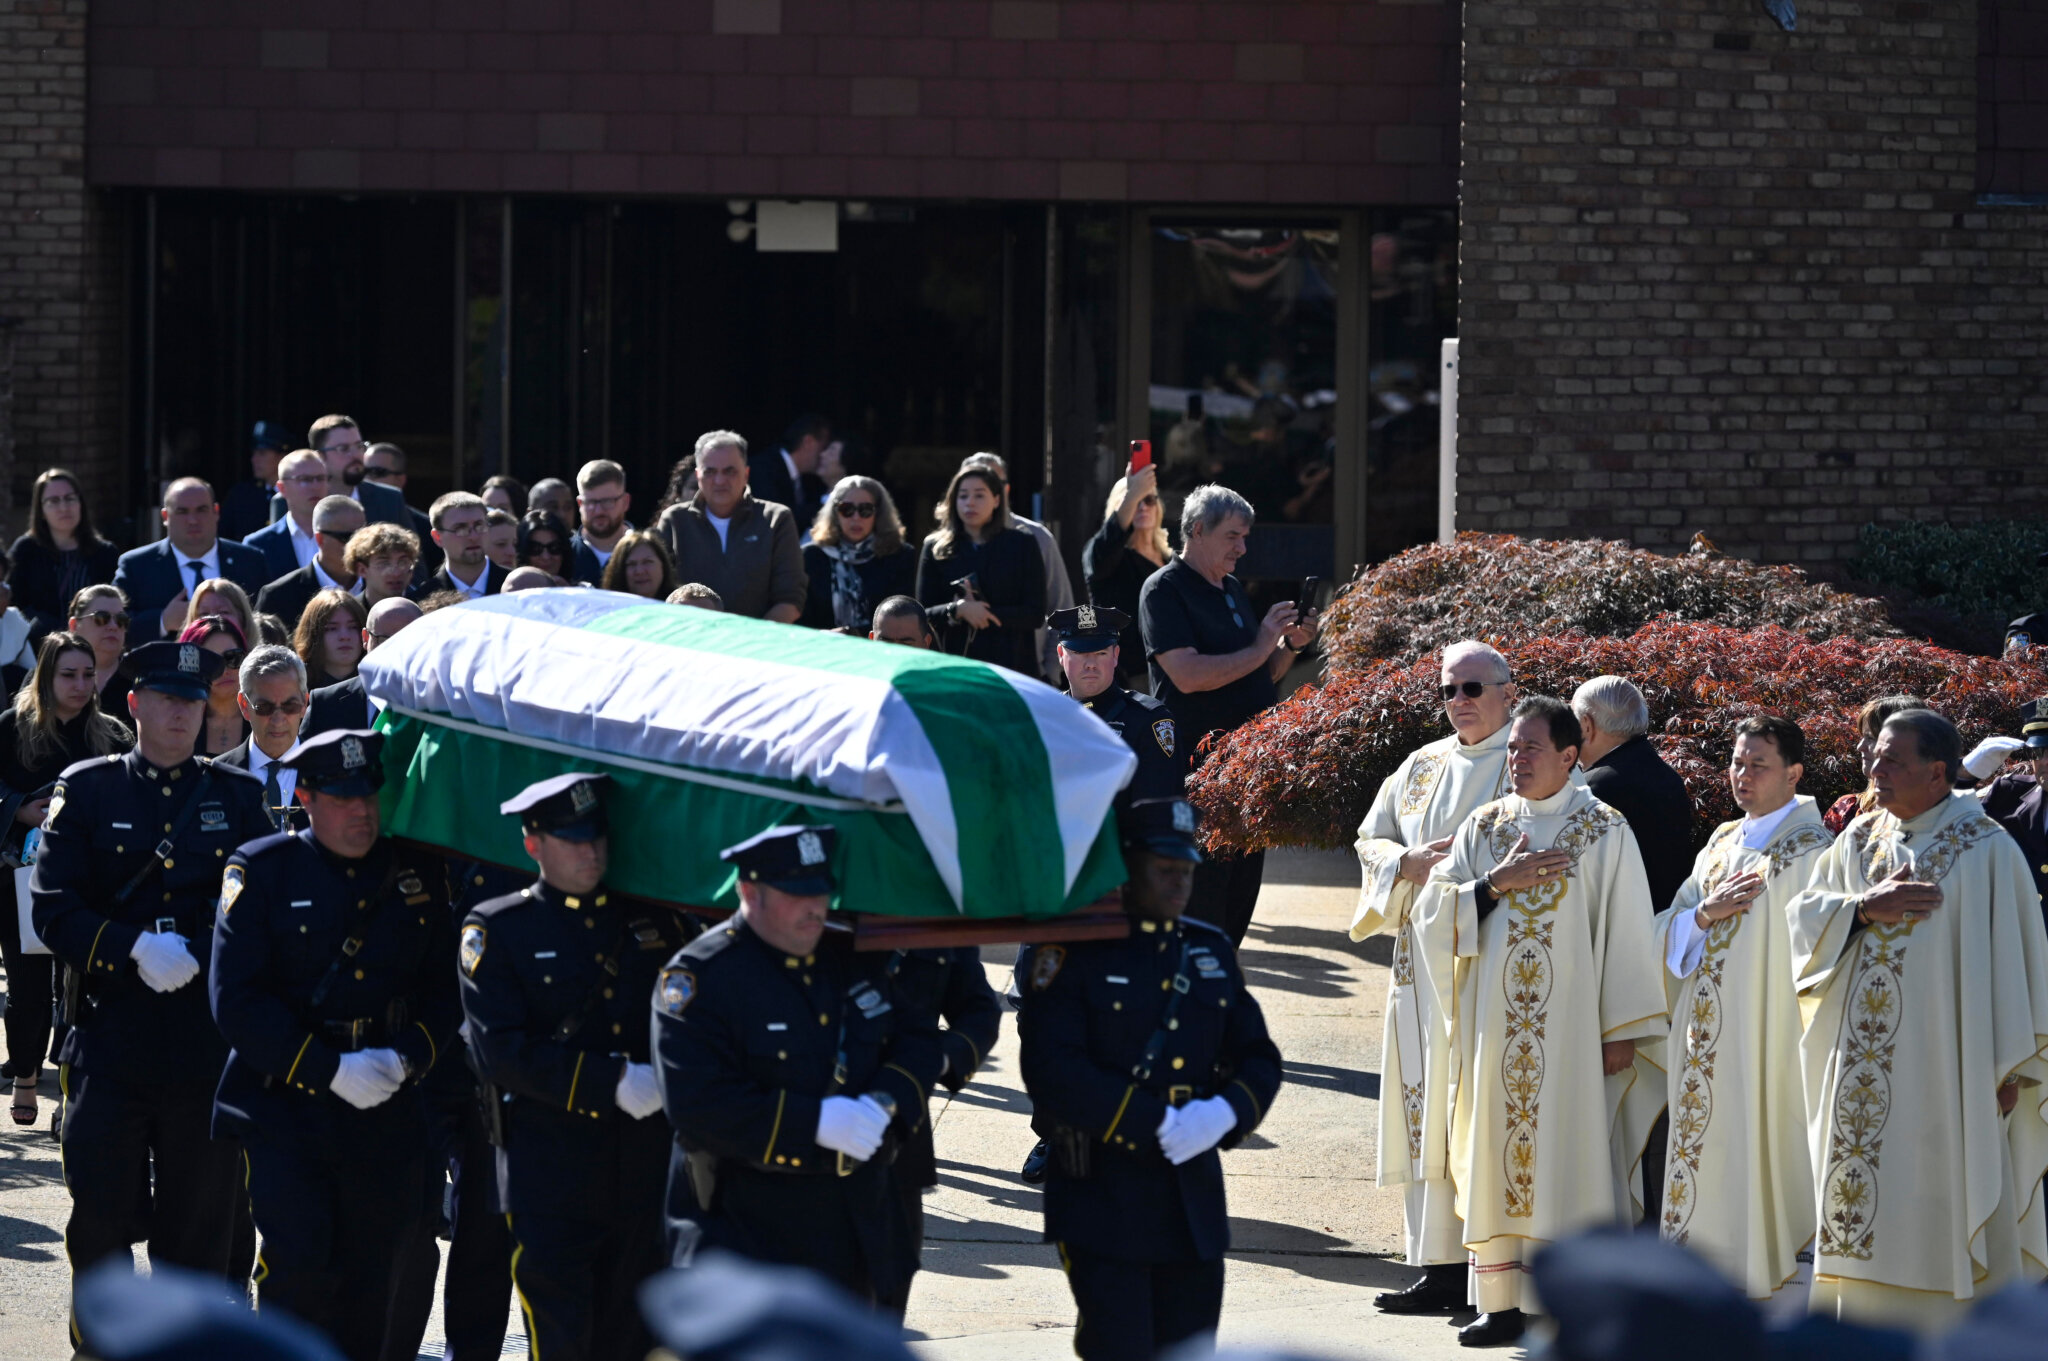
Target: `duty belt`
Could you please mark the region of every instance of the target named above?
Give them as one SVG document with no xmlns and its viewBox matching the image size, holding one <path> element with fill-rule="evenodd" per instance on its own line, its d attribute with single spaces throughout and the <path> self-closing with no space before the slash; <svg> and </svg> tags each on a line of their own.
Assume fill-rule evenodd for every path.
<svg viewBox="0 0 2048 1361">
<path fill-rule="evenodd" d="M 325 1041 L 342 1052 L 357 1052 L 378 1045 L 382 1038 L 383 1026 L 381 1021 L 375 1018 L 357 1018 L 348 1020 L 327 1020 L 318 1023 L 319 1032 Z"/>
</svg>

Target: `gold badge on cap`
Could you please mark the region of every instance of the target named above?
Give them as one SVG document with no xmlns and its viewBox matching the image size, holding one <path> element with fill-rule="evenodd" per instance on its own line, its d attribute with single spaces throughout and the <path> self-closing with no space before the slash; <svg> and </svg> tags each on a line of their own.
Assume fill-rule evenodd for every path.
<svg viewBox="0 0 2048 1361">
<path fill-rule="evenodd" d="M 467 924 L 462 929 L 459 952 L 460 964 L 465 976 L 473 978 L 484 954 L 486 943 L 486 928 L 476 924 Z"/>
</svg>

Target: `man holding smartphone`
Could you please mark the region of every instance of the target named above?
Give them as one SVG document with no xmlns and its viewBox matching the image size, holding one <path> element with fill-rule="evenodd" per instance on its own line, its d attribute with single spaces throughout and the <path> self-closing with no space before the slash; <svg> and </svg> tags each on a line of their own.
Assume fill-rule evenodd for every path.
<svg viewBox="0 0 2048 1361">
<path fill-rule="evenodd" d="M 1245 552 L 1256 515 L 1240 494 L 1213 483 L 1193 490 L 1182 507 L 1182 553 L 1148 579 L 1140 596 L 1140 622 L 1157 694 L 1175 716 L 1178 739 L 1194 754 L 1208 735 L 1237 728 L 1276 703 L 1278 681 L 1317 635 L 1316 611 L 1305 601 L 1282 601 L 1256 617 L 1245 589 L 1230 571 Z M 1263 852 L 1242 856 L 1216 855 L 1198 866 L 1188 916 L 1220 926 L 1238 946 L 1248 929 L 1262 880 Z"/>
</svg>

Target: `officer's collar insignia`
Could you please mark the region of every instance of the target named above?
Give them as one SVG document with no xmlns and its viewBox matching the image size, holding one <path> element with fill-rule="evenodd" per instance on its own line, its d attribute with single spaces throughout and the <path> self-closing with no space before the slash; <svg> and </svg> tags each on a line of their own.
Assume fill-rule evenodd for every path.
<svg viewBox="0 0 2048 1361">
<path fill-rule="evenodd" d="M 221 896 L 219 902 L 219 910 L 223 918 L 228 914 L 244 886 L 244 869 L 238 865 L 230 865 L 224 870 Z"/>
<path fill-rule="evenodd" d="M 363 767 L 366 762 L 361 740 L 351 736 L 341 739 L 340 746 L 344 769 L 353 770 Z"/>
<path fill-rule="evenodd" d="M 1193 834 L 1197 828 L 1193 806 L 1185 801 L 1178 800 L 1172 805 L 1173 826 L 1176 833 Z"/>
<path fill-rule="evenodd" d="M 821 839 L 816 832 L 805 831 L 799 834 L 798 845 L 801 864 L 805 866 L 811 866 L 825 863 L 826 859 Z"/>
<path fill-rule="evenodd" d="M 679 1017 L 694 998 L 696 985 L 694 976 L 688 969 L 675 968 L 664 970 L 659 977 L 654 994 L 655 1009 L 663 1015 Z"/>
<path fill-rule="evenodd" d="M 587 813 L 596 807 L 597 799 L 593 786 L 588 781 L 571 785 L 569 793 L 574 813 L 580 815 Z"/>
<path fill-rule="evenodd" d="M 468 924 L 463 927 L 460 942 L 460 965 L 465 976 L 474 977 L 483 957 L 486 945 L 486 927 L 476 924 Z"/>
<path fill-rule="evenodd" d="M 1092 606 L 1084 605 L 1077 607 L 1076 632 L 1085 633 L 1093 632 L 1097 626 L 1097 618 L 1095 610 Z"/>
<path fill-rule="evenodd" d="M 1057 945 L 1041 945 L 1034 951 L 1031 969 L 1031 985 L 1034 991 L 1043 991 L 1052 984 L 1063 966 L 1066 954 L 1065 948 Z"/>
<path fill-rule="evenodd" d="M 201 667 L 199 657 L 200 649 L 197 644 L 181 644 L 178 666 L 182 673 L 199 674 Z"/>
<path fill-rule="evenodd" d="M 1152 725 L 1152 731 L 1156 741 L 1164 753 L 1171 758 L 1174 754 L 1176 733 L 1174 720 L 1169 717 L 1157 720 Z"/>
</svg>

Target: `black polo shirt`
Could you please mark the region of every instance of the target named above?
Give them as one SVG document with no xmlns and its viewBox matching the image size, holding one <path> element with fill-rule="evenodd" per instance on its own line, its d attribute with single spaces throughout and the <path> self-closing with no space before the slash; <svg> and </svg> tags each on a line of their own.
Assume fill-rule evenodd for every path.
<svg viewBox="0 0 2048 1361">
<path fill-rule="evenodd" d="M 1173 712 L 1181 740 L 1191 754 L 1209 732 L 1234 729 L 1277 702 L 1277 689 L 1264 664 L 1220 689 L 1189 694 L 1176 688 L 1157 663 L 1158 654 L 1191 647 L 1202 655 L 1225 655 L 1243 650 L 1257 639 L 1260 621 L 1243 586 L 1234 576 L 1226 576 L 1222 588 L 1214 586 L 1178 556 L 1147 579 L 1140 593 L 1139 619 L 1157 696 Z"/>
</svg>

